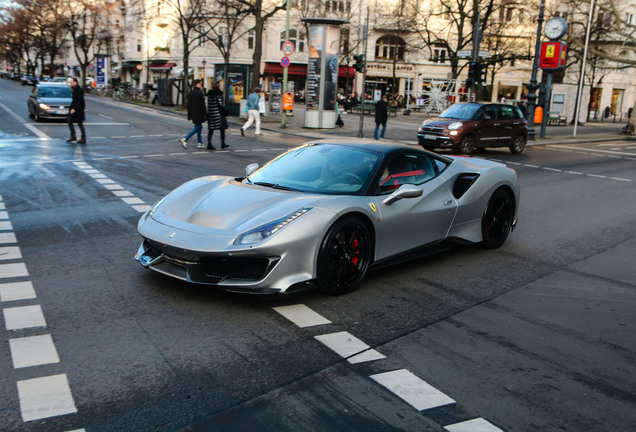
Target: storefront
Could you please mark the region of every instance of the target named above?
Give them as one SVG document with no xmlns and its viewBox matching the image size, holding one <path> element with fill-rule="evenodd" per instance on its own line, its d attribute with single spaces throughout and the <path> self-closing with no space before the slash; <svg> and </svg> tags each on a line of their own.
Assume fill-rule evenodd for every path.
<svg viewBox="0 0 636 432">
<path fill-rule="evenodd" d="M 298 95 L 303 95 L 306 87 L 307 71 L 307 64 L 293 63 L 288 66 L 288 81 L 294 82 L 294 92 Z M 347 94 L 345 89 L 349 89 L 349 93 L 353 87 L 356 74 L 354 67 L 339 66 L 338 73 L 338 89 L 345 94 Z M 264 69 L 263 73 L 265 81 L 265 89 L 268 90 L 270 82 L 283 82 L 283 75 L 284 69 L 279 63 L 273 62 L 267 62 Z"/>
</svg>

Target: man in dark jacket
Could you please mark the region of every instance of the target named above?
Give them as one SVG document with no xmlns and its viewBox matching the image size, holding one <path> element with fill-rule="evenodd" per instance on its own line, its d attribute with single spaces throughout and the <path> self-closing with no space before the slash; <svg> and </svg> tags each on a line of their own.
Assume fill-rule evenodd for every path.
<svg viewBox="0 0 636 432">
<path fill-rule="evenodd" d="M 85 121 L 85 105 L 84 94 L 76 78 L 71 78 L 70 83 L 72 94 L 72 101 L 70 107 L 68 118 L 68 124 L 70 132 L 70 138 L 65 141 L 70 142 L 76 141 L 75 129 L 73 123 L 77 123 L 81 133 L 81 137 L 77 142 L 80 144 L 86 144 L 86 138 L 85 129 L 82 122 Z"/>
<path fill-rule="evenodd" d="M 194 124 L 194 128 L 186 137 L 181 139 L 180 141 L 183 147 L 187 149 L 187 142 L 190 137 L 196 133 L 198 140 L 197 148 L 205 148 L 205 146 L 202 142 L 202 124 L 206 119 L 206 111 L 205 98 L 202 89 L 202 82 L 199 78 L 193 82 L 194 86 L 188 97 L 188 120 L 191 120 Z"/>
<path fill-rule="evenodd" d="M 377 141 L 380 138 L 384 139 L 386 129 L 386 125 L 388 118 L 388 109 L 387 96 L 385 95 L 378 101 L 375 106 L 375 121 L 376 125 L 375 130 L 374 137 Z M 382 125 L 382 130 L 379 138 L 378 136 L 378 133 L 380 125 Z"/>
</svg>

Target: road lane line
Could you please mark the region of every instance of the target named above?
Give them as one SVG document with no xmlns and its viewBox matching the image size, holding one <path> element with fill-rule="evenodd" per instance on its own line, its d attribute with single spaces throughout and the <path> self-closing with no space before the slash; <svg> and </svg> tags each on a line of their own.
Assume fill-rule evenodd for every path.
<svg viewBox="0 0 636 432">
<path fill-rule="evenodd" d="M 371 378 L 389 390 L 419 411 L 435 408 L 457 402 L 421 379 L 406 369 L 401 369 L 388 372 L 371 375 Z"/>
<path fill-rule="evenodd" d="M 382 359 L 387 357 L 373 349 L 365 343 L 348 332 L 341 332 L 315 336 L 316 339 L 338 354 L 342 357 L 347 359 L 351 363 L 357 363 Z M 359 356 L 357 355 L 364 353 L 364 356 Z"/>
<path fill-rule="evenodd" d="M 46 327 L 46 322 L 40 305 L 31 305 L 29 306 L 24 306 L 9 308 L 5 308 L 3 311 L 6 330 L 17 330 L 29 328 Z"/>
<path fill-rule="evenodd" d="M 629 179 L 621 178 L 611 177 L 612 180 L 622 181 L 626 182 L 630 182 L 633 180 Z"/>
<path fill-rule="evenodd" d="M 0 244 L 8 244 L 17 243 L 17 240 L 14 233 L 12 232 L 0 232 Z"/>
<path fill-rule="evenodd" d="M 28 271 L 24 263 L 14 263 L 10 264 L 0 264 L 0 278 L 8 278 L 23 277 L 28 276 Z"/>
<path fill-rule="evenodd" d="M 595 149 L 586 149 L 587 152 L 589 152 L 607 154 L 612 154 L 628 156 L 634 156 L 634 154 L 633 153 L 621 152 L 605 150 Z M 585 155 L 589 155 L 589 153 L 584 153 L 580 151 L 580 148 L 576 147 L 572 147 L 563 145 L 562 147 L 560 144 L 558 148 L 561 148 L 575 150 L 575 153 L 583 154 Z"/>
<path fill-rule="evenodd" d="M 332 322 L 325 318 L 305 305 L 303 304 L 297 304 L 288 306 L 274 307 L 273 309 L 281 315 L 301 328 L 309 327 L 319 325 L 329 324 Z"/>
<path fill-rule="evenodd" d="M 36 298 L 36 294 L 31 281 L 26 281 L 24 282 L 20 282 L 6 283 L 0 284 L 0 302 L 15 301 L 20 300 L 31 299 Z"/>
<path fill-rule="evenodd" d="M 48 364 L 59 363 L 60 359 L 56 349 L 51 334 L 32 336 L 20 338 L 9 339 L 9 343 L 14 369 L 43 365 Z"/>
<path fill-rule="evenodd" d="M 76 413 L 77 409 L 74 402 L 66 374 L 56 375 L 20 381 L 17 382 L 18 393 L 22 417 L 25 422 L 69 414 Z"/>
<path fill-rule="evenodd" d="M 470 420 L 450 425 L 443 427 L 449 432 L 503 432 L 503 430 L 493 425 L 485 419 L 481 418 L 478 418 Z"/>
<path fill-rule="evenodd" d="M 0 247 L 0 260 L 14 260 L 21 259 L 22 255 L 19 246 L 9 246 L 7 247 Z"/>
</svg>

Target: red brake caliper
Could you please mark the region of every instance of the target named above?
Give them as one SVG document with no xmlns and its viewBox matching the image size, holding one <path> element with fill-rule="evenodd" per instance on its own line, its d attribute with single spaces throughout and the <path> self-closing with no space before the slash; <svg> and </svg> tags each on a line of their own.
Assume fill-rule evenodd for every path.
<svg viewBox="0 0 636 432">
<path fill-rule="evenodd" d="M 353 239 L 352 251 L 354 256 L 352 257 L 351 261 L 353 265 L 357 267 L 359 260 L 360 251 L 358 248 L 358 241 L 357 237 Z M 352 272 L 354 271 L 352 268 Z"/>
</svg>

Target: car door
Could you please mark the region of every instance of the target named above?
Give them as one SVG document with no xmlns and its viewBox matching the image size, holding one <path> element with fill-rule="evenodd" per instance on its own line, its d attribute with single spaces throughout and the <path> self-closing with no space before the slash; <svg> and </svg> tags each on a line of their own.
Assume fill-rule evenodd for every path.
<svg viewBox="0 0 636 432">
<path fill-rule="evenodd" d="M 496 105 L 485 105 L 481 114 L 480 123 L 476 131 L 476 135 L 480 141 L 476 144 L 480 147 L 497 146 L 501 132 L 501 127 L 499 107 Z"/>
<path fill-rule="evenodd" d="M 457 208 L 457 203 L 444 179 L 440 174 L 448 164 L 431 156 L 415 153 L 401 153 L 387 162 L 378 182 L 378 210 L 380 214 L 380 222 L 376 231 L 376 261 L 416 248 L 439 241 L 445 238 L 454 218 Z M 416 197 L 399 199 L 387 205 L 386 200 L 393 193 L 398 193 L 401 187 L 421 189 L 422 194 Z"/>
<path fill-rule="evenodd" d="M 511 105 L 500 105 L 501 123 L 501 131 L 499 137 L 499 145 L 503 146 L 507 146 L 511 144 L 515 129 L 517 129 L 520 124 L 520 120 L 515 116 L 515 107 Z"/>
</svg>

